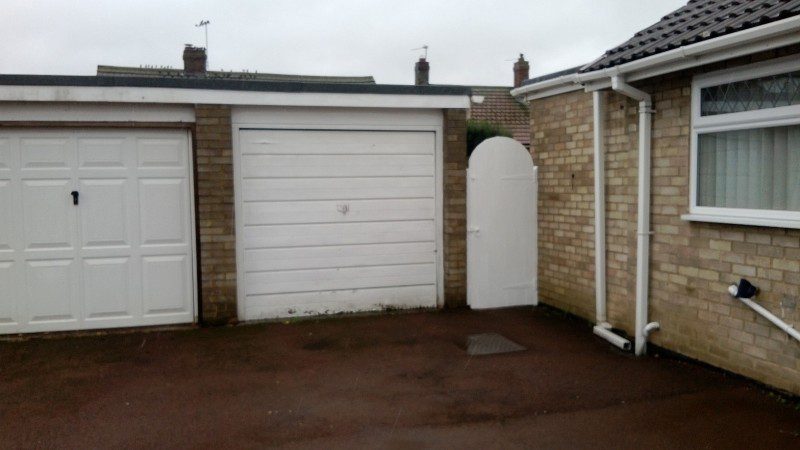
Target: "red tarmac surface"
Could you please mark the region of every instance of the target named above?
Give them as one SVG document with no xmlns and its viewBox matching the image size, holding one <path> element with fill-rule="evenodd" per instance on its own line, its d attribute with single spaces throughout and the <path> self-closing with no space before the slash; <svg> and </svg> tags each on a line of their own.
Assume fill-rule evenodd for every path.
<svg viewBox="0 0 800 450">
<path fill-rule="evenodd" d="M 593 335 L 586 324 L 543 308 L 490 311 L 428 312 L 210 328 L 0 342 L 0 448 L 49 447 L 76 448 L 159 447 L 426 448 L 800 448 L 800 409 L 750 382 L 691 363 L 668 358 L 637 358 L 620 352 Z M 495 331 L 527 347 L 525 352 L 469 358 L 464 348 L 467 335 Z"/>
</svg>

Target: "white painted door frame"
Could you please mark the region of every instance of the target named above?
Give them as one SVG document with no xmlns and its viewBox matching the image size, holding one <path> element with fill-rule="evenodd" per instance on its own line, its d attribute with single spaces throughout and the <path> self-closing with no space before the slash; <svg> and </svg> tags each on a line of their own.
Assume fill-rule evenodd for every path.
<svg viewBox="0 0 800 450">
<path fill-rule="evenodd" d="M 356 120 L 343 120 L 351 123 L 338 123 L 328 118 L 332 111 L 328 110 L 307 121 L 300 121 L 294 116 L 284 121 L 265 122 L 252 120 L 252 114 L 248 114 L 249 121 L 237 122 L 235 109 L 232 127 L 232 138 L 234 174 L 237 285 L 237 313 L 240 318 L 246 317 L 244 267 L 244 224 L 242 218 L 242 180 L 240 131 L 244 129 L 289 130 L 366 131 L 414 131 L 435 133 L 435 207 L 436 282 L 437 306 L 441 307 L 444 303 L 443 220 L 443 114 L 440 109 L 435 111 L 441 116 L 439 124 L 432 125 L 376 123 L 368 119 Z M 354 118 L 348 109 L 342 109 L 337 112 L 349 119 Z"/>
</svg>

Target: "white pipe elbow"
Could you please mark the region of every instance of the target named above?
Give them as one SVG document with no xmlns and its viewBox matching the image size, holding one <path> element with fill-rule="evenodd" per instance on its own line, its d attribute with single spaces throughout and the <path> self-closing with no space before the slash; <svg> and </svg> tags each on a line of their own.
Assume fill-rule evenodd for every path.
<svg viewBox="0 0 800 450">
<path fill-rule="evenodd" d="M 650 322 L 644 327 L 643 331 L 644 337 L 648 337 L 651 333 L 660 329 L 660 323 L 658 322 Z"/>
</svg>

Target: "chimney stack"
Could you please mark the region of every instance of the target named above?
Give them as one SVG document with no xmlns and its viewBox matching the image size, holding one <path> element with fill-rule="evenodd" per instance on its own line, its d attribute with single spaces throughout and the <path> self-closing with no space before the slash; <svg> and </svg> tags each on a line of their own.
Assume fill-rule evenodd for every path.
<svg viewBox="0 0 800 450">
<path fill-rule="evenodd" d="M 519 58 L 515 63 L 513 67 L 514 73 L 514 87 L 516 88 L 521 86 L 523 82 L 529 78 L 529 63 L 524 59 L 524 55 L 521 53 Z"/>
<path fill-rule="evenodd" d="M 418 62 L 415 63 L 415 85 L 419 86 L 424 85 L 429 85 L 429 71 L 430 67 L 425 57 L 420 57 Z"/>
<path fill-rule="evenodd" d="M 183 53 L 184 73 L 188 75 L 204 75 L 206 72 L 206 66 L 207 60 L 206 49 L 202 47 L 195 47 L 190 44 L 186 44 Z"/>
</svg>

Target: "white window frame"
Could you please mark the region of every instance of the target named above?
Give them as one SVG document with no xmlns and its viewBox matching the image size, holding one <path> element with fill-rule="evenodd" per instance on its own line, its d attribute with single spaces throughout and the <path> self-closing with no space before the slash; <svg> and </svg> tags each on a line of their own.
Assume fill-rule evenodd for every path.
<svg viewBox="0 0 800 450">
<path fill-rule="evenodd" d="M 800 211 L 788 211 L 700 206 L 697 203 L 698 161 L 698 138 L 700 134 L 748 129 L 795 125 L 800 124 L 800 105 L 794 105 L 758 110 L 706 116 L 701 116 L 701 89 L 712 86 L 800 70 L 800 58 L 795 55 L 787 57 L 695 76 L 692 82 L 691 103 L 691 114 L 692 124 L 690 148 L 690 204 L 689 213 L 682 216 L 683 220 L 792 228 L 800 228 Z"/>
</svg>

